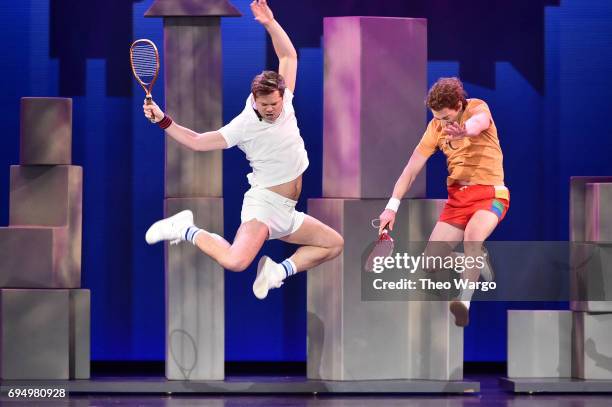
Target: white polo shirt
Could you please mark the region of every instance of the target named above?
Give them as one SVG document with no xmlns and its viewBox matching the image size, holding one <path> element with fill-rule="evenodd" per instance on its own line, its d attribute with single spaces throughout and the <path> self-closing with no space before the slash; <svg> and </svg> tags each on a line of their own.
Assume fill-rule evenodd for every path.
<svg viewBox="0 0 612 407">
<path fill-rule="evenodd" d="M 229 123 L 219 130 L 229 148 L 235 146 L 244 152 L 253 171 L 247 176 L 249 183 L 253 186 L 269 187 L 282 184 L 294 180 L 307 169 L 309 162 L 303 139 L 301 138 L 292 104 L 293 94 L 290 90 L 286 88 L 283 99 L 283 108 L 279 117 L 272 124 L 259 119 L 253 108 L 254 104 L 252 94 L 247 98 L 244 110 Z"/>
</svg>

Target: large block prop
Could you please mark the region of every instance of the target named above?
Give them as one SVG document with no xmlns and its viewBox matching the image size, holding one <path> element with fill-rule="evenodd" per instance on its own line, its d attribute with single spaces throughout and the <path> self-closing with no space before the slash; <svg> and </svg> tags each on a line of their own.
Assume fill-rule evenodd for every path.
<svg viewBox="0 0 612 407">
<path fill-rule="evenodd" d="M 211 21 L 194 18 L 179 18 L 165 18 L 164 27 L 165 40 L 164 45 L 165 56 L 168 60 L 181 62 L 166 64 L 166 104 L 169 114 L 179 123 L 198 132 L 217 130 L 222 126 L 222 99 L 221 44 L 218 17 L 216 24 Z M 222 151 L 197 152 L 189 149 L 167 136 L 166 141 L 166 197 L 222 197 Z"/>
<path fill-rule="evenodd" d="M 23 97 L 21 101 L 21 113 L 20 164 L 25 165 L 71 165 L 72 131 L 72 98 Z"/>
<path fill-rule="evenodd" d="M 81 226 L 82 194 L 82 168 L 78 166 L 24 166 L 11 166 L 10 189 L 10 202 L 9 225 L 18 225 L 64 226 L 79 230 Z"/>
<path fill-rule="evenodd" d="M 600 312 L 612 312 L 612 264 L 609 260 L 612 253 L 612 215 L 608 209 L 612 203 L 612 177 L 572 177 L 570 185 L 570 239 L 573 244 L 572 251 L 571 288 L 572 296 L 570 305 L 572 310 L 577 311 Z"/>
<path fill-rule="evenodd" d="M 570 285 L 571 291 L 571 309 L 575 311 L 602 312 L 612 312 L 612 243 L 597 243 L 585 242 L 583 243 L 573 243 L 571 247 L 571 264 L 572 264 Z"/>
<path fill-rule="evenodd" d="M 612 243 L 612 210 L 609 209 L 612 204 L 612 182 L 608 183 L 587 183 L 585 190 L 585 240 L 593 242 L 605 242 Z"/>
<path fill-rule="evenodd" d="M 70 356 L 69 377 L 72 379 L 88 379 L 90 376 L 90 370 L 91 338 L 90 334 L 91 330 L 91 294 L 89 290 L 85 289 L 74 289 L 69 291 L 70 301 L 70 326 L 69 330 L 70 334 Z"/>
<path fill-rule="evenodd" d="M 82 198 L 83 171 L 81 167 L 71 165 L 71 135 L 72 100 L 60 98 L 21 98 L 20 165 L 10 166 L 10 180 L 9 227 L 0 227 L 0 376 L 1 380 L 88 379 L 90 374 L 90 292 L 80 288 L 81 266 Z"/>
<path fill-rule="evenodd" d="M 82 168 L 77 166 L 62 165 L 60 166 L 11 166 L 10 191 L 9 227 L 0 229 L 0 286 L 20 288 L 80 288 L 82 208 Z"/>
<path fill-rule="evenodd" d="M 388 198 L 395 182 L 422 135 L 426 121 L 426 111 L 423 104 L 427 89 L 427 23 L 425 19 L 409 18 L 353 17 L 324 18 L 324 53 L 325 62 L 324 85 L 323 197 L 336 198 Z M 414 182 L 407 197 L 425 197 L 426 178 L 424 169 Z"/>
<path fill-rule="evenodd" d="M 573 176 L 570 182 L 570 240 L 576 242 L 593 241 L 592 236 L 587 237 L 587 229 L 593 230 L 592 225 L 586 223 L 592 219 L 592 205 L 598 201 L 593 199 L 593 194 L 594 190 L 599 188 L 592 185 L 601 184 L 612 184 L 612 177 L 598 176 L 588 177 L 590 176 Z M 590 189 L 589 200 L 591 207 L 587 207 L 587 194 Z M 606 206 L 600 206 L 603 210 Z M 592 184 L 590 187 L 588 184 Z"/>
<path fill-rule="evenodd" d="M 572 316 L 571 311 L 508 311 L 508 346 L 507 350 L 508 370 L 508 377 L 513 378 L 567 378 L 571 377 Z"/>
<path fill-rule="evenodd" d="M 601 312 L 612 312 L 612 182 L 589 182 L 584 185 L 584 243 L 576 242 L 572 248 L 572 309 L 578 311 Z"/>
<path fill-rule="evenodd" d="M 240 16 L 238 10 L 226 0 L 201 1 L 197 2 L 186 0 L 156 0 L 145 14 L 146 17 L 164 17 L 164 60 L 171 61 L 165 64 L 165 105 L 168 113 L 179 123 L 197 132 L 216 130 L 222 126 L 222 73 L 221 34 L 220 27 L 221 17 Z M 166 141 L 165 184 L 165 197 L 170 198 L 199 197 L 222 197 L 222 151 L 200 152 L 190 150 L 168 137 Z"/>
<path fill-rule="evenodd" d="M 612 201 L 612 177 L 598 176 L 571 177 L 570 186 L 570 294 L 570 311 L 508 311 L 508 377 L 501 384 L 515 392 L 553 391 L 558 392 L 612 392 L 612 213 L 607 209 Z"/>
<path fill-rule="evenodd" d="M 573 376 L 577 378 L 591 380 L 612 380 L 612 313 L 603 313 L 599 314 L 583 312 L 573 312 L 573 343 L 572 364 Z"/>
<path fill-rule="evenodd" d="M 0 289 L 0 323 L 2 335 L 0 345 L 0 378 L 7 380 L 89 378 L 89 322 L 90 314 L 88 290 L 36 289 Z"/>
<path fill-rule="evenodd" d="M 572 294 L 571 308 L 576 311 L 603 312 L 612 312 L 612 213 L 609 209 L 612 204 L 612 182 L 588 182 L 583 185 L 583 190 L 584 213 L 580 215 L 584 217 L 584 242 L 573 242 L 572 249 L 572 261 L 571 286 Z"/>
<path fill-rule="evenodd" d="M 386 204 L 386 200 L 310 199 L 308 203 L 308 213 L 329 225 L 345 237 L 344 251 L 340 256 L 309 271 L 307 287 L 308 327 L 308 375 L 309 379 L 344 380 L 410 379 L 462 380 L 463 352 L 463 330 L 455 326 L 446 301 L 362 301 L 361 290 L 362 256 L 368 242 L 375 240 L 376 232 L 368 221 L 377 215 Z M 400 207 L 393 237 L 407 241 L 425 241 L 432 230 L 444 200 L 405 200 Z"/>
<path fill-rule="evenodd" d="M 146 17 L 162 17 L 164 24 L 164 49 L 165 83 L 166 109 L 175 121 L 198 132 L 217 130 L 222 126 L 222 83 L 221 18 L 242 15 L 228 0 L 211 0 L 195 2 L 191 0 L 155 0 L 145 14 Z M 167 313 L 166 334 L 166 378 L 178 380 L 222 380 L 224 376 L 224 276 L 221 267 L 193 247 L 183 244 L 179 247 L 166 247 L 166 307 Z M 168 137 L 166 141 L 165 182 L 166 214 L 170 215 L 184 209 L 194 210 L 196 224 L 211 232 L 223 235 L 222 164 L 222 151 L 201 152 L 189 150 Z"/>
<path fill-rule="evenodd" d="M 166 245 L 166 378 L 173 380 L 224 380 L 224 271 L 220 265 L 191 244 L 183 244 L 174 246 Z M 223 198 L 183 198 L 166 200 L 166 215 L 169 216 L 185 209 L 190 209 L 194 212 L 194 223 L 212 233 L 223 235 Z"/>
<path fill-rule="evenodd" d="M 0 227 L 0 287 L 29 288 L 59 288 L 80 287 L 80 269 L 75 269 L 69 264 L 65 249 L 68 245 L 67 228 L 53 227 L 11 226 L 13 227 Z"/>
</svg>

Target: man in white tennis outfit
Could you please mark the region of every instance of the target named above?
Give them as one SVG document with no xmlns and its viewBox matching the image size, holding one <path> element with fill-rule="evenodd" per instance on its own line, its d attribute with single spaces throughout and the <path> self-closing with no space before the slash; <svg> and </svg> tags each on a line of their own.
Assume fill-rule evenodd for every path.
<svg viewBox="0 0 612 407">
<path fill-rule="evenodd" d="M 250 5 L 255 19 L 265 27 L 271 38 L 279 61 L 279 72 L 265 71 L 255 77 L 243 111 L 228 124 L 217 131 L 197 133 L 174 122 L 155 103 L 143 105 L 145 116 L 155 121 L 175 140 L 196 151 L 207 151 L 238 146 L 245 154 L 253 170 L 247 177 L 251 187 L 244 197 L 241 216 L 241 223 L 233 243 L 193 225 L 193 213 L 187 210 L 153 224 L 146 233 L 145 239 L 150 245 L 166 239 L 174 243 L 185 240 L 191 242 L 226 269 L 233 271 L 244 271 L 251 263 L 267 239 L 277 239 L 302 246 L 289 258 L 278 264 L 265 255 L 260 260 L 253 288 L 256 297 L 263 300 L 270 289 L 281 287 L 285 278 L 337 257 L 343 249 L 344 239 L 333 229 L 314 218 L 294 209 L 302 188 L 302 175 L 309 165 L 308 157 L 301 137 L 292 103 L 297 71 L 297 54 L 288 36 L 275 19 L 265 0 L 255 0 Z"/>
</svg>

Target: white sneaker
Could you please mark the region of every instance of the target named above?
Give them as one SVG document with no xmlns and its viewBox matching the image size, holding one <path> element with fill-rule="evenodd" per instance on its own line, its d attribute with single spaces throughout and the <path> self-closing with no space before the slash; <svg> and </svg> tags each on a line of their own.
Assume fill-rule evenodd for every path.
<svg viewBox="0 0 612 407">
<path fill-rule="evenodd" d="M 184 210 L 172 216 L 156 222 L 147 230 L 145 237 L 146 242 L 151 245 L 164 240 L 169 240 L 171 244 L 177 244 L 184 240 L 183 232 L 189 227 L 193 225 L 193 213 L 189 210 Z"/>
<path fill-rule="evenodd" d="M 490 261 L 490 257 L 486 248 L 483 245 L 483 253 L 485 260 L 484 267 L 480 270 L 480 275 L 484 281 L 489 282 L 494 281 L 495 277 L 494 271 Z"/>
<path fill-rule="evenodd" d="M 256 279 L 253 284 L 253 293 L 259 300 L 266 298 L 269 290 L 274 288 L 278 288 L 282 286 L 284 282 L 279 277 L 277 271 L 280 265 L 272 260 L 268 256 L 264 256 L 259 260 Z"/>
</svg>

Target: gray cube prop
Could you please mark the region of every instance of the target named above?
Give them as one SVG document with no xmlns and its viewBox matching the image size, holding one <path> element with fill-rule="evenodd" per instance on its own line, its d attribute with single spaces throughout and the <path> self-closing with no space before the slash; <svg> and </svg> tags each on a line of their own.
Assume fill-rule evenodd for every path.
<svg viewBox="0 0 612 407">
<path fill-rule="evenodd" d="M 11 178 L 9 224 L 9 228 L 0 228 L 0 253 L 10 253 L 10 255 L 0 258 L 0 283 L 2 287 L 27 288 L 80 288 L 82 217 L 82 168 L 77 166 L 11 166 Z"/>
<path fill-rule="evenodd" d="M 336 17 L 324 19 L 324 49 L 325 53 L 324 98 L 323 195 L 330 198 L 387 198 L 410 155 L 420 140 L 426 119 L 426 111 L 423 105 L 427 84 L 427 24 L 426 19 L 366 17 Z M 426 192 L 425 170 L 413 183 L 407 197 L 424 197 Z"/>
<path fill-rule="evenodd" d="M 194 1 L 190 0 L 155 0 L 145 14 L 146 17 L 164 17 L 164 61 L 171 61 L 164 64 L 166 110 L 177 122 L 198 132 L 217 130 L 222 125 L 222 71 L 221 34 L 220 27 L 221 17 L 240 16 L 240 12 L 227 0 Z M 182 146 L 171 138 L 167 138 L 166 146 L 165 185 L 165 197 L 170 198 L 197 197 L 222 197 L 222 151 L 200 152 L 192 151 Z"/>
<path fill-rule="evenodd" d="M 387 200 L 311 199 L 307 202 L 309 214 L 329 225 L 345 237 L 345 249 L 340 256 L 309 271 L 307 284 L 308 336 L 308 379 L 339 380 L 412 379 L 462 380 L 463 350 L 463 330 L 455 326 L 446 302 L 392 301 L 361 301 L 361 259 L 367 242 L 375 240 L 377 232 L 370 226 L 369 220 L 377 216 L 385 205 Z M 400 207 L 393 233 L 394 237 L 416 240 L 426 240 L 435 223 L 443 200 L 405 200 Z M 429 214 L 429 219 L 416 218 L 415 214 Z"/>
<path fill-rule="evenodd" d="M 179 123 L 198 132 L 217 130 L 222 126 L 222 85 L 220 17 L 203 18 L 197 17 L 169 17 L 164 20 L 164 58 L 172 63 L 165 64 L 165 94 L 168 113 Z M 166 171 L 165 194 L 166 198 L 197 197 L 222 197 L 222 151 L 199 152 L 191 150 L 181 145 L 169 136 L 166 140 Z M 249 94 L 246 90 L 245 97 Z"/>
<path fill-rule="evenodd" d="M 570 240 L 574 242 L 583 242 L 587 240 L 586 235 L 586 204 L 587 184 L 592 183 L 612 183 L 612 177 L 596 176 L 591 177 L 576 176 L 571 177 L 570 186 Z"/>
<path fill-rule="evenodd" d="M 71 379 L 90 379 L 90 343 L 91 297 L 90 290 L 84 289 L 74 289 L 69 291 L 70 301 L 70 362 L 69 373 Z"/>
<path fill-rule="evenodd" d="M 2 333 L 1 352 L 1 379 L 69 379 L 69 296 L 67 290 L 24 290 L 2 289 L 0 293 L 0 325 Z"/>
<path fill-rule="evenodd" d="M 1 368 L 0 377 L 4 380 L 67 379 L 88 379 L 90 375 L 90 291 L 85 289 L 0 289 L 0 331 L 2 335 L 0 353 Z"/>
<path fill-rule="evenodd" d="M 612 177 L 572 177 L 570 185 L 570 240 L 575 244 L 572 248 L 572 257 L 571 288 L 572 296 L 570 305 L 572 310 L 578 311 L 601 312 L 612 312 L 612 271 L 610 267 L 608 245 L 603 243 L 611 241 L 612 221 L 608 208 L 610 199 L 612 199 Z"/>
<path fill-rule="evenodd" d="M 166 245 L 166 378 L 173 380 L 223 380 L 224 376 L 224 271 L 221 266 L 189 242 L 174 246 Z M 184 209 L 192 209 L 195 225 L 223 236 L 223 200 L 219 198 L 166 199 L 166 215 L 170 216 Z"/>
<path fill-rule="evenodd" d="M 573 312 L 573 340 L 572 365 L 573 377 L 581 379 L 590 380 L 602 379 L 603 380 L 612 380 L 612 313 L 604 313 L 600 314 L 583 312 Z"/>
<path fill-rule="evenodd" d="M 80 246 L 80 236 L 82 212 L 82 167 L 76 166 L 11 166 L 9 225 L 60 226 L 65 226 L 75 229 L 73 233 L 78 239 L 74 243 Z"/>
<path fill-rule="evenodd" d="M 0 287 L 27 288 L 76 288 L 80 286 L 80 271 L 71 266 L 67 255 L 68 237 L 68 228 L 54 227 L 11 226 L 13 227 L 0 227 Z"/>
<path fill-rule="evenodd" d="M 585 240 L 593 242 L 608 242 L 612 243 L 612 209 L 612 182 L 610 183 L 590 183 L 586 184 L 585 203 Z"/>
<path fill-rule="evenodd" d="M 570 305 L 572 310 L 577 311 L 600 312 L 612 312 L 612 243 L 586 243 L 573 243 L 571 249 L 571 300 Z"/>
<path fill-rule="evenodd" d="M 508 314 L 508 340 L 507 347 L 508 378 L 543 378 L 547 377 L 564 378 L 571 377 L 572 316 L 570 311 L 522 311 L 510 310 Z"/>
<path fill-rule="evenodd" d="M 25 97 L 21 99 L 20 164 L 25 165 L 63 165 L 71 164 L 72 118 L 72 99 L 68 98 L 38 97 Z"/>
<path fill-rule="evenodd" d="M 203 17 L 220 16 L 241 16 L 241 13 L 227 0 L 208 0 L 204 2 L 201 1 L 195 2 L 191 0 L 155 0 L 145 14 L 146 17 L 162 17 L 175 16 L 194 17 L 199 16 Z"/>
</svg>

